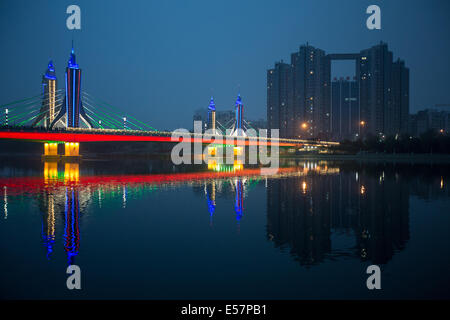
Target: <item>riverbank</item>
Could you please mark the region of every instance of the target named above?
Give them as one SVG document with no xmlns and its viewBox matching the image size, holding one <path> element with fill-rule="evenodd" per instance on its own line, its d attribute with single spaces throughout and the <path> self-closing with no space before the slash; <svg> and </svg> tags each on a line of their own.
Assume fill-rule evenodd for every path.
<svg viewBox="0 0 450 320">
<path fill-rule="evenodd" d="M 315 161 L 319 160 L 338 161 L 350 160 L 355 161 L 371 161 L 382 162 L 386 161 L 404 163 L 446 163 L 450 164 L 450 154 L 402 154 L 398 153 L 394 154 L 378 153 L 362 153 L 360 154 L 312 154 L 292 155 L 280 156 L 281 159 L 285 159 L 308 160 Z"/>
</svg>

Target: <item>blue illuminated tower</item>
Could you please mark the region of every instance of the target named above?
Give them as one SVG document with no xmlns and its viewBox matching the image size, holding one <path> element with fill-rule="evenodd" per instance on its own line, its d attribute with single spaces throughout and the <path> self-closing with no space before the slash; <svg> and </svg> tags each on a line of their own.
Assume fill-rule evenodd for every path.
<svg viewBox="0 0 450 320">
<path fill-rule="evenodd" d="M 65 75 L 65 97 L 63 105 L 60 112 L 51 125 L 51 129 L 60 120 L 65 117 L 64 127 L 80 127 L 80 121 L 81 119 L 88 128 L 92 128 L 92 126 L 85 114 L 81 99 L 81 70 L 76 62 L 76 57 L 72 46 L 72 49 Z"/>
<path fill-rule="evenodd" d="M 208 108 L 208 129 L 212 129 L 214 133 L 215 132 L 216 126 L 216 111 L 215 104 L 212 96 Z"/>
<path fill-rule="evenodd" d="M 235 106 L 236 114 L 236 130 L 240 130 L 244 127 L 242 126 L 243 122 L 243 106 L 241 98 L 239 92 L 236 102 L 236 108 Z"/>
<path fill-rule="evenodd" d="M 48 64 L 47 69 L 45 73 L 42 77 L 42 105 L 38 116 L 35 120 L 32 125 L 34 126 L 39 124 L 44 127 L 48 128 L 52 122 L 55 118 L 56 114 L 56 90 L 57 80 L 54 66 L 51 59 Z"/>
<path fill-rule="evenodd" d="M 69 60 L 65 78 L 66 86 L 66 99 L 65 103 L 67 115 L 66 120 L 66 127 L 79 127 L 79 118 L 81 106 L 80 94 L 81 80 L 81 70 L 76 62 L 76 59 L 73 48 L 72 49 L 71 56 Z"/>
<path fill-rule="evenodd" d="M 232 134 L 234 136 L 244 136 L 246 135 L 243 129 L 243 109 L 244 107 L 241 98 L 240 94 L 239 92 L 235 105 L 235 121 L 234 128 Z"/>
</svg>

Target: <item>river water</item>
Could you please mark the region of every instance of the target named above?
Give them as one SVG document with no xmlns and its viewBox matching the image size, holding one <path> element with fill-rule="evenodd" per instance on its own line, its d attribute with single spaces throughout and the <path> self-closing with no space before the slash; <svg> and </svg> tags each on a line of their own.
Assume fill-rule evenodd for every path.
<svg viewBox="0 0 450 320">
<path fill-rule="evenodd" d="M 365 299 L 450 298 L 450 165 L 343 161 L 286 160 L 279 172 L 262 176 L 260 169 L 237 166 L 210 166 L 180 167 L 161 160 L 124 161 L 118 162 L 84 161 L 79 164 L 1 159 L 0 167 L 0 297 L 4 299 L 319 299 Z M 66 267 L 71 264 L 80 266 L 82 290 L 68 290 L 66 286 Z M 381 290 L 367 290 L 367 266 L 374 264 L 381 268 Z"/>
</svg>

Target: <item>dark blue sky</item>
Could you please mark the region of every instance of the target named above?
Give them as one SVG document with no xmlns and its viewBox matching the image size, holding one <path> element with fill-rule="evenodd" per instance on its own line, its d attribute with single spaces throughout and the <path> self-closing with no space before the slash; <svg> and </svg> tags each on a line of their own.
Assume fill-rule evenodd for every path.
<svg viewBox="0 0 450 320">
<path fill-rule="evenodd" d="M 78 61 L 83 71 L 83 90 L 104 100 L 137 117 L 159 129 L 184 127 L 191 128 L 194 110 L 208 105 L 212 93 L 218 109 L 232 109 L 240 85 L 247 118 L 266 118 L 266 70 L 279 60 L 290 61 L 290 54 L 306 41 L 328 52 L 358 52 L 383 40 L 394 53 L 394 58 L 403 58 L 410 69 L 411 112 L 440 103 L 450 103 L 449 73 L 450 69 L 450 0 L 413 1 L 320 0 L 190 1 L 153 0 L 103 1 L 46 1 L 0 0 L 0 85 L 0 104 L 40 93 L 40 81 L 49 58 L 53 59 L 59 79 L 63 79 L 73 37 Z M 382 31 L 370 31 L 364 26 L 368 15 L 364 13 L 369 4 L 380 5 L 382 13 Z M 66 7 L 71 4 L 80 5 L 82 13 L 82 31 L 69 31 L 66 27 Z M 335 74 L 348 75 L 349 65 L 340 65 L 333 69 Z"/>
</svg>

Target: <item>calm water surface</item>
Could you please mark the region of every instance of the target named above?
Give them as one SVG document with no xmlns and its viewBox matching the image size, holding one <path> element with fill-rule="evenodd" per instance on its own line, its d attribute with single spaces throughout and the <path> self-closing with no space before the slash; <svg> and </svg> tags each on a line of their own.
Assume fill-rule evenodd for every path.
<svg viewBox="0 0 450 320">
<path fill-rule="evenodd" d="M 450 298 L 450 165 L 301 161 L 286 161 L 280 173 L 262 177 L 256 169 L 233 170 L 238 168 L 174 167 L 169 163 L 156 160 L 114 163 L 85 161 L 80 164 L 62 164 L 4 159 L 0 161 L 0 297 L 4 299 L 93 298 L 109 299 L 186 298 L 322 299 L 371 298 L 385 299 L 422 298 Z M 380 265 L 382 272 L 382 290 L 370 291 L 366 288 L 366 267 L 372 264 Z M 69 291 L 66 287 L 66 269 L 69 264 L 76 264 L 82 269 L 82 290 Z"/>
</svg>

